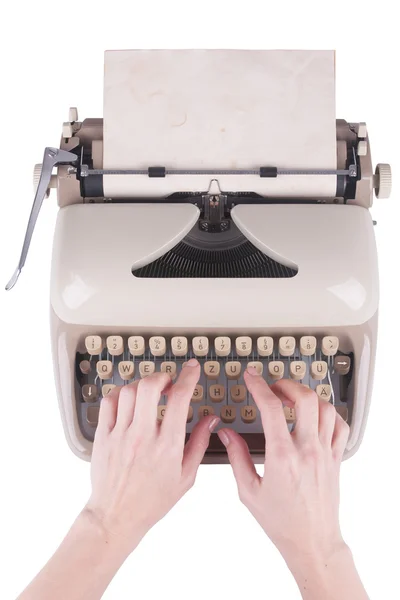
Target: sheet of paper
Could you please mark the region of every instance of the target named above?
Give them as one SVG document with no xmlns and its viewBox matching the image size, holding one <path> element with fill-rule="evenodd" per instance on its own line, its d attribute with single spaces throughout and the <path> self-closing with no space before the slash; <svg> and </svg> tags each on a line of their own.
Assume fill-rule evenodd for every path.
<svg viewBox="0 0 400 600">
<path fill-rule="evenodd" d="M 333 51 L 233 50 L 135 50 L 131 51 L 106 51 L 105 56 L 103 169 L 145 169 L 152 166 L 180 169 L 257 169 L 261 166 L 300 169 L 336 169 L 335 56 Z M 271 196 L 306 197 L 334 197 L 337 177 L 329 175 L 278 176 L 275 180 L 243 175 L 216 176 L 222 191 L 249 191 Z M 149 196 L 162 196 L 181 191 L 206 191 L 212 177 L 199 175 L 169 176 L 163 179 L 124 175 L 105 175 L 104 180 L 105 194 L 110 197 Z"/>
</svg>

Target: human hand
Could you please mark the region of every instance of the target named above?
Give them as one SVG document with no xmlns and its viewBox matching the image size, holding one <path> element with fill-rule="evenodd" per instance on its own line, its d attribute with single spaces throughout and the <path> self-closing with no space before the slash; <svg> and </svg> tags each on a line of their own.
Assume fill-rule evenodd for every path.
<svg viewBox="0 0 400 600">
<path fill-rule="evenodd" d="M 94 442 L 91 468 L 92 494 L 85 510 L 99 523 L 109 535 L 126 549 L 127 553 L 131 552 L 146 532 L 167 513 L 194 483 L 197 471 L 209 442 L 210 434 L 220 419 L 210 415 L 202 419 L 195 427 L 185 447 L 185 438 L 187 417 L 192 394 L 200 376 L 200 367 L 197 360 L 192 358 L 182 370 L 177 381 L 173 386 L 169 374 L 158 373 L 123 387 L 115 388 L 102 400 L 97 431 Z M 162 423 L 157 421 L 157 407 L 162 393 L 167 394 L 168 402 Z"/>
<path fill-rule="evenodd" d="M 315 392 L 300 384 L 289 380 L 282 380 L 270 388 L 262 377 L 257 375 L 254 369 L 248 369 L 245 374 L 246 384 L 260 411 L 266 439 L 266 455 L 263 478 L 259 477 L 252 462 L 247 445 L 240 435 L 230 429 L 222 429 L 217 433 L 227 449 L 237 483 L 240 497 L 288 562 L 300 554 L 322 558 L 329 557 L 344 546 L 339 524 L 339 474 L 341 461 L 348 437 L 349 427 L 336 412 L 334 407 L 328 402 L 319 400 Z M 297 419 L 293 433 L 289 433 L 281 403 L 295 407 Z"/>
</svg>

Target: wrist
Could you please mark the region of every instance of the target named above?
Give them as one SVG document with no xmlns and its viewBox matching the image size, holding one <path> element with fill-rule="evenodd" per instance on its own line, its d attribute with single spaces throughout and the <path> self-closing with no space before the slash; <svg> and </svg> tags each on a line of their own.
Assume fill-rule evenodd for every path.
<svg viewBox="0 0 400 600">
<path fill-rule="evenodd" d="M 304 548 L 292 549 L 282 555 L 291 570 L 300 571 L 308 571 L 312 569 L 316 571 L 321 570 L 328 565 L 336 564 L 341 564 L 345 562 L 352 561 L 352 554 L 349 548 L 343 540 L 340 540 L 326 547 L 319 546 Z"/>
<path fill-rule="evenodd" d="M 143 536 L 138 533 L 132 537 L 128 538 L 123 535 L 118 534 L 113 528 L 111 523 L 106 520 L 103 515 L 93 509 L 88 505 L 86 505 L 76 520 L 72 529 L 80 537 L 84 537 L 88 544 L 92 544 L 96 549 L 97 555 L 103 556 L 112 561 L 122 564 L 129 555 L 139 543 Z"/>
<path fill-rule="evenodd" d="M 348 558 L 352 556 L 350 549 L 341 537 L 331 541 L 329 543 L 311 542 L 308 544 L 297 545 L 291 542 L 284 544 L 283 547 L 279 548 L 282 555 L 289 567 L 307 568 L 311 565 L 317 566 L 321 564 L 325 564 L 335 560 Z"/>
<path fill-rule="evenodd" d="M 367 596 L 356 569 L 351 551 L 344 541 L 341 541 L 331 547 L 328 552 L 320 551 L 312 551 L 308 553 L 301 552 L 285 557 L 287 564 L 293 575 L 304 598 L 324 597 L 357 600 L 367 600 Z"/>
</svg>

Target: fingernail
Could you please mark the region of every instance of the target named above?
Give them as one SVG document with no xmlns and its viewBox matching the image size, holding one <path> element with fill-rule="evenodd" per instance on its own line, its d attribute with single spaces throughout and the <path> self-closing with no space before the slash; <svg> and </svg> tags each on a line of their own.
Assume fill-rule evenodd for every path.
<svg viewBox="0 0 400 600">
<path fill-rule="evenodd" d="M 224 445 L 226 447 L 229 445 L 230 441 L 229 437 L 225 431 L 223 430 L 221 430 L 217 432 L 217 434 Z"/>
<path fill-rule="evenodd" d="M 209 429 L 211 433 L 215 428 L 219 422 L 220 420 L 220 418 L 218 417 L 216 417 L 212 419 L 209 424 Z"/>
<path fill-rule="evenodd" d="M 194 367 L 198 366 L 199 362 L 194 358 L 191 358 L 190 360 L 186 362 L 185 367 Z"/>
<path fill-rule="evenodd" d="M 253 376 L 257 376 L 258 374 L 257 369 L 254 367 L 248 367 L 246 370 L 249 375 Z"/>
</svg>

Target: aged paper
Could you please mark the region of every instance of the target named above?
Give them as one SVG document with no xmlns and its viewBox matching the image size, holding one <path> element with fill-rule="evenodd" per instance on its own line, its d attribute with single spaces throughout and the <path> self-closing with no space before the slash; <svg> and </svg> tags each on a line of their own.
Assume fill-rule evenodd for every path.
<svg viewBox="0 0 400 600">
<path fill-rule="evenodd" d="M 106 51 L 105 56 L 104 110 L 104 147 L 103 168 L 108 169 L 146 169 L 151 166 L 182 169 L 257 169 L 261 166 L 275 166 L 279 168 L 336 169 L 335 56 L 333 51 L 297 51 L 269 50 L 265 51 L 221 50 L 134 50 L 130 51 Z M 336 176 L 280 176 L 276 179 L 261 179 L 256 176 L 223 175 L 217 177 L 222 191 L 253 191 L 264 195 L 298 197 L 334 197 L 336 185 Z M 169 176 L 164 179 L 150 179 L 146 176 L 108 175 L 104 177 L 105 194 L 109 196 L 165 196 L 176 191 L 207 191 L 211 176 Z"/>
</svg>

